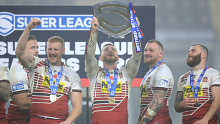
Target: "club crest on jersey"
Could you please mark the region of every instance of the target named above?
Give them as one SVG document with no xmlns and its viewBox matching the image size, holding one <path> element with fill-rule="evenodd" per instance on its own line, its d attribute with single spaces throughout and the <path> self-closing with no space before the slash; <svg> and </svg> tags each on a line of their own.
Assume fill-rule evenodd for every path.
<svg viewBox="0 0 220 124">
<path fill-rule="evenodd" d="M 123 75 L 121 71 L 119 74 L 119 78 L 122 79 L 123 77 Z"/>
<path fill-rule="evenodd" d="M 182 85 L 186 84 L 187 80 L 187 77 L 182 77 L 180 81 L 181 86 Z"/>
<path fill-rule="evenodd" d="M 151 77 L 151 76 L 147 78 L 146 83 L 150 83 Z"/>
<path fill-rule="evenodd" d="M 65 81 L 70 82 L 69 78 L 65 75 Z"/>
<path fill-rule="evenodd" d="M 202 82 L 208 82 L 208 77 L 203 77 Z"/>
</svg>

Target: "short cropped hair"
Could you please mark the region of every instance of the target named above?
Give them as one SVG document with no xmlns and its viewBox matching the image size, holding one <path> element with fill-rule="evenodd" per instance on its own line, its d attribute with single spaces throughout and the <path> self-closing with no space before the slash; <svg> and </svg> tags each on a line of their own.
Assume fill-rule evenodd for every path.
<svg viewBox="0 0 220 124">
<path fill-rule="evenodd" d="M 193 44 L 195 45 L 191 45 L 194 46 L 199 45 L 201 47 L 201 51 L 205 52 L 207 55 L 207 59 L 208 57 L 208 48 L 206 46 L 199 44 Z"/>
<path fill-rule="evenodd" d="M 28 37 L 28 41 L 33 40 L 37 40 L 35 36 L 33 35 L 29 35 Z"/>
<path fill-rule="evenodd" d="M 147 42 L 148 43 L 156 43 L 160 46 L 158 47 L 161 47 L 162 51 L 163 49 L 164 51 L 163 46 L 159 41 L 152 39 Z"/>
<path fill-rule="evenodd" d="M 53 36 L 49 38 L 47 42 L 47 43 L 51 43 L 60 42 L 63 48 L 64 46 L 64 39 L 58 36 Z"/>
</svg>

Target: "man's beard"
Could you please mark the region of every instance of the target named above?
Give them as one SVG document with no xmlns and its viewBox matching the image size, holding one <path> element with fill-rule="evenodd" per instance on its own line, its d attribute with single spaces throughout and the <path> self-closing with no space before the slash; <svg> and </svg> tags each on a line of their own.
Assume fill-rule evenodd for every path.
<svg viewBox="0 0 220 124">
<path fill-rule="evenodd" d="M 188 60 L 188 57 L 187 60 L 187 65 L 191 67 L 195 67 L 197 65 L 201 62 L 201 53 L 193 57 L 191 61 Z"/>
<path fill-rule="evenodd" d="M 153 64 L 157 62 L 159 58 L 154 58 L 156 57 L 152 58 L 154 57 L 150 55 L 146 55 L 145 57 L 144 55 L 144 63 L 148 65 Z M 150 60 L 148 60 L 147 62 L 146 57 L 150 58 Z"/>
<path fill-rule="evenodd" d="M 104 56 L 103 58 L 103 62 L 111 64 L 117 62 L 117 57 L 115 57 L 112 59 L 108 59 L 108 58 Z"/>
</svg>

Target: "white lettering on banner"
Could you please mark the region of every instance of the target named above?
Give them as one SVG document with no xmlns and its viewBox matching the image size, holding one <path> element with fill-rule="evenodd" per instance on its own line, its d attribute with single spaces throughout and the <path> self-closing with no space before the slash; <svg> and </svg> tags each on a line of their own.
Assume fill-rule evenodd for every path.
<svg viewBox="0 0 220 124">
<path fill-rule="evenodd" d="M 65 42 L 65 55 L 74 55 L 74 50 L 69 49 L 72 48 L 70 46 L 70 42 Z"/>
<path fill-rule="evenodd" d="M 32 15 L 31 18 L 28 16 L 29 17 L 22 16 L 17 18 L 16 23 L 18 28 L 25 28 L 29 22 L 30 20 L 30 19 L 35 18 L 39 19 L 41 22 L 41 28 L 46 29 L 53 28 L 51 29 L 55 28 L 59 30 L 59 28 L 62 28 L 62 30 L 67 30 L 63 28 L 78 28 L 76 29 L 84 28 L 88 28 L 89 30 L 91 23 L 92 17 L 88 16 L 85 16 L 79 15 L 79 17 L 75 16 L 68 15 L 71 17 L 59 16 L 61 17 L 57 16 L 52 17 L 50 14 L 47 18 L 47 16 L 39 15 Z"/>
<path fill-rule="evenodd" d="M 74 22 L 74 18 L 67 18 L 67 27 L 69 27 L 73 28 L 74 27 L 73 23 L 74 24 L 73 20 Z"/>
<path fill-rule="evenodd" d="M 86 47 L 86 42 L 82 41 L 75 42 L 69 41 L 65 41 L 65 54 L 63 55 L 84 55 Z M 116 48 L 118 51 L 118 55 L 132 55 L 132 42 L 113 42 L 113 44 Z M 17 42 L 7 41 L 6 42 L 0 41 L 0 55 L 4 55 L 8 53 L 8 54 L 13 55 L 15 55 L 15 51 L 17 44 Z M 46 55 L 46 42 L 40 41 L 38 41 L 38 47 L 39 45 L 38 51 L 39 49 L 39 55 Z M 106 44 L 111 43 L 111 42 L 106 41 L 108 42 L 102 42 L 101 45 L 101 49 L 97 43 L 96 46 L 97 44 L 96 49 L 97 47 L 95 54 L 100 56 L 102 47 Z M 76 47 L 72 47 L 70 47 L 74 45 Z M 74 50 L 73 48 L 74 48 L 76 49 Z"/>
<path fill-rule="evenodd" d="M 46 42 L 38 42 L 39 49 L 38 47 L 39 53 L 37 54 L 41 55 L 45 55 L 46 53 Z"/>
<path fill-rule="evenodd" d="M 56 24 L 56 19 L 54 18 L 49 18 L 49 28 L 53 28 L 52 27 L 56 28 L 57 27 Z"/>
<path fill-rule="evenodd" d="M 84 56 L 86 47 L 86 42 L 82 41 L 72 42 L 74 41 L 65 41 L 65 54 L 63 55 L 71 55 L 62 60 L 64 63 L 75 71 L 79 71 L 80 69 L 80 67 L 84 61 L 84 58 L 83 60 L 79 60 L 77 57 L 75 58 L 74 59 L 72 55 L 75 55 Z M 15 64 L 18 60 L 15 55 L 15 51 L 17 44 L 17 42 L 9 41 L 5 41 L 7 42 L 0 41 L 0 54 L 2 58 L 0 60 L 0 65 L 4 66 L 8 68 L 11 68 L 11 65 Z M 118 51 L 118 54 L 121 55 L 132 55 L 132 42 L 120 42 L 116 41 L 111 43 L 115 46 Z M 46 42 L 42 41 L 38 41 L 38 47 L 39 45 L 38 51 L 39 49 L 39 55 L 46 55 Z M 100 55 L 101 54 L 101 50 L 104 45 L 111 42 L 105 41 L 107 42 L 102 42 L 101 45 L 100 43 L 101 49 L 97 43 L 96 46 L 96 55 Z M 119 68 L 127 63 L 128 59 L 126 59 L 120 58 L 117 64 Z M 99 66 L 102 66 L 102 62 L 100 60 L 99 62 Z M 8 58 L 6 57 L 9 57 L 5 54 L 13 55 Z"/>
<path fill-rule="evenodd" d="M 9 68 L 9 58 L 0 58 L 0 65 L 5 67 L 8 68 Z"/>
<path fill-rule="evenodd" d="M 59 27 L 62 28 L 66 28 L 66 25 L 63 25 L 62 22 L 62 18 L 59 18 Z"/>
<path fill-rule="evenodd" d="M 75 42 L 75 49 L 76 55 L 84 55 L 85 54 L 86 44 L 85 42 Z"/>
<path fill-rule="evenodd" d="M 15 55 L 15 47 L 13 46 L 17 46 L 17 42 L 8 42 L 8 53 L 11 55 Z M 9 47 L 12 46 L 14 47 Z"/>
<path fill-rule="evenodd" d="M 48 27 L 49 22 L 48 21 L 49 19 L 44 17 L 40 20 L 42 20 L 41 26 L 45 28 L 46 26 L 48 29 L 49 25 Z"/>
<path fill-rule="evenodd" d="M 91 27 L 91 18 L 85 18 L 84 22 L 84 26 L 87 27 Z M 88 23 L 87 24 L 87 22 L 88 22 Z"/>
<path fill-rule="evenodd" d="M 129 48 L 127 47 L 127 43 L 125 42 L 114 42 L 114 45 L 118 51 L 118 55 L 123 55 L 127 53 L 125 52 L 127 52 L 125 48 Z M 120 44 L 121 44 L 121 45 L 120 46 Z"/>
<path fill-rule="evenodd" d="M 84 27 L 83 23 L 81 19 L 82 18 L 77 18 L 75 25 L 76 29 L 79 25 L 79 27 Z"/>
<path fill-rule="evenodd" d="M 66 63 L 68 64 L 65 64 L 69 66 L 67 67 L 70 67 L 73 71 L 77 71 L 81 69 L 80 68 L 79 63 L 80 63 L 79 59 L 75 58 L 69 58 Z"/>
<path fill-rule="evenodd" d="M 7 44 L 4 42 L 0 42 L 0 55 L 2 55 L 6 54 L 7 50 L 6 48 Z"/>
<path fill-rule="evenodd" d="M 22 28 L 22 27 L 26 27 L 27 25 L 27 18 L 23 18 L 21 17 L 17 19 L 17 27 Z"/>
</svg>

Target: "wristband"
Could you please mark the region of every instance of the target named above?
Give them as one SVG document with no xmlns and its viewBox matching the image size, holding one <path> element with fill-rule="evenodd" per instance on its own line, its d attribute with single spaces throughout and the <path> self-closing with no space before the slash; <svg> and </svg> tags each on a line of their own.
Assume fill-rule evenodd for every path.
<svg viewBox="0 0 220 124">
<path fill-rule="evenodd" d="M 153 111 L 153 110 L 148 107 L 147 111 L 144 116 L 145 117 L 149 119 L 150 120 L 154 119 L 153 118 L 157 113 Z"/>
</svg>

